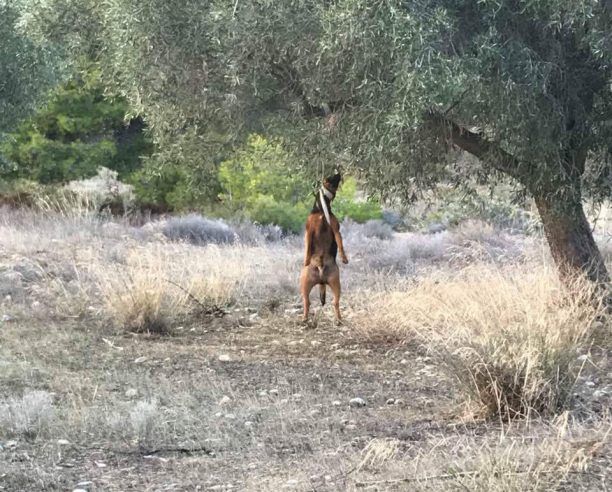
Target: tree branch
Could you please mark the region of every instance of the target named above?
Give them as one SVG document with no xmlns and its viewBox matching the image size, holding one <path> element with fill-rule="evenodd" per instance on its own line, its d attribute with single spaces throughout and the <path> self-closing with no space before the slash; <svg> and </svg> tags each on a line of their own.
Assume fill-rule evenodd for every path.
<svg viewBox="0 0 612 492">
<path fill-rule="evenodd" d="M 491 166 L 495 169 L 517 179 L 524 183 L 525 174 L 524 169 L 519 160 L 511 154 L 503 149 L 496 143 L 486 139 L 480 131 L 473 131 L 455 122 L 444 113 L 433 110 L 429 110 L 426 114 L 426 120 L 432 129 L 451 142 L 455 145 L 478 158 L 483 162 Z"/>
</svg>

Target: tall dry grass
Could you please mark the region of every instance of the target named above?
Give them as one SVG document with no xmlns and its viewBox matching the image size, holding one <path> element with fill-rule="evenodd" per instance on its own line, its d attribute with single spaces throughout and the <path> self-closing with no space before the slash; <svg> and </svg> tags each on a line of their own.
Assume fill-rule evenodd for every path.
<svg viewBox="0 0 612 492">
<path fill-rule="evenodd" d="M 412 289 L 385 295 L 379 299 L 381 317 L 364 330 L 364 335 L 377 338 L 386 333 L 388 337 L 416 340 L 432 352 L 448 375 L 455 380 L 468 401 L 477 403 L 486 415 L 507 419 L 553 413 L 567 406 L 582 363 L 577 358 L 581 350 L 588 349 L 590 331 L 594 321 L 604 313 L 601 303 L 594 302 L 594 288 L 585 281 L 576 280 L 569 290 L 560 285 L 555 273 L 542 267 L 499 270 L 488 267 L 477 266 L 468 268 L 443 280 L 428 278 Z"/>
<path fill-rule="evenodd" d="M 205 254 L 196 258 L 184 246 L 167 244 L 135 247 L 128 250 L 120 265 L 110 265 L 104 262 L 95 263 L 91 268 L 101 295 L 104 313 L 119 327 L 134 332 L 164 333 L 169 331 L 174 322 L 180 322 L 188 316 L 218 311 L 228 304 L 239 287 L 241 279 L 245 273 L 240 264 L 229 265 L 223 261 L 220 249 L 212 246 L 206 249 Z"/>
</svg>

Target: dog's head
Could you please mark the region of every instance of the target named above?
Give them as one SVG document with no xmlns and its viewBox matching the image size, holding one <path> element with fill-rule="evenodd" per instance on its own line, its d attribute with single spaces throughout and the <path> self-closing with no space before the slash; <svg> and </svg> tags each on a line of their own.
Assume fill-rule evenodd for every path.
<svg viewBox="0 0 612 492">
<path fill-rule="evenodd" d="M 329 191 L 334 197 L 338 189 L 341 179 L 341 175 L 338 173 L 333 176 L 328 177 L 323 180 L 323 187 L 328 191 Z"/>
</svg>

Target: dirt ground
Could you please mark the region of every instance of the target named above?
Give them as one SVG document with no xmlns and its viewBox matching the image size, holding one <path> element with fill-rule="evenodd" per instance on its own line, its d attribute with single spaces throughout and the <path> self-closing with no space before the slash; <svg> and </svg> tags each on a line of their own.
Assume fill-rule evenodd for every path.
<svg viewBox="0 0 612 492">
<path fill-rule="evenodd" d="M 594 376 L 588 379 L 582 404 L 556 416 L 509 422 L 477 417 L 467 409 L 464 398 L 448 372 L 442 371 L 428 348 L 414 339 L 364 337 L 364 325 L 381 323 L 367 292 L 357 290 L 358 279 L 375 279 L 376 292 L 384 297 L 388 274 L 365 264 L 369 251 L 353 247 L 352 270 L 346 270 L 348 292 L 342 304 L 347 318 L 342 326 L 335 326 L 330 305 L 321 310 L 316 302 L 315 320 L 306 326 L 299 322 L 299 308 L 291 271 L 272 291 L 249 296 L 250 274 L 241 275 L 241 292 L 217 314 L 196 314 L 174 321 L 166 334 L 132 333 L 109 321 L 95 290 L 86 292 L 88 251 L 121 256 L 116 249 L 137 247 L 123 232 L 50 232 L 22 225 L 5 224 L 0 254 L 3 289 L 0 336 L 0 412 L 0 490 L 164 491 L 169 490 L 484 490 L 608 490 L 612 481 L 612 426 L 605 389 L 612 379 L 606 346 L 593 345 Z M 291 244 L 268 261 L 299 265 L 300 244 Z M 198 246 L 186 246 L 189 255 L 213 255 Z M 406 272 L 390 284 L 406 282 Z M 426 274 L 414 267 L 410 277 Z M 598 388 L 603 395 L 591 398 Z"/>
</svg>

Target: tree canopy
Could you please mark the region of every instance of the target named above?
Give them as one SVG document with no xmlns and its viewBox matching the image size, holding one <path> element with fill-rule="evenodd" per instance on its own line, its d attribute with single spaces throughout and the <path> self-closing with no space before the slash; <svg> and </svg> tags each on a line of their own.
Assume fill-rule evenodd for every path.
<svg viewBox="0 0 612 492">
<path fill-rule="evenodd" d="M 53 40 L 59 34 L 81 40 L 80 48 L 94 55 L 118 92 L 128 98 L 137 112 L 144 114 L 158 138 L 194 131 L 201 135 L 243 135 L 254 130 L 281 136 L 309 166 L 352 166 L 368 177 L 369 186 L 409 197 L 414 189 L 431 185 L 443 177 L 465 181 L 465 175 L 489 180 L 507 175 L 536 200 L 555 261 L 563 271 L 583 270 L 595 280 L 607 281 L 609 277 L 590 232 L 581 204 L 584 193 L 601 200 L 612 196 L 612 12 L 607 0 L 294 0 L 280 2 L 269 0 L 145 0 L 138 2 L 111 0 L 100 4 L 73 0 L 31 0 L 27 27 Z M 454 166 L 447 150 L 459 148 L 479 158 L 467 166 Z M 60 23 L 66 11 L 87 18 L 74 29 Z M 211 146 L 228 142 L 208 139 Z"/>
</svg>

